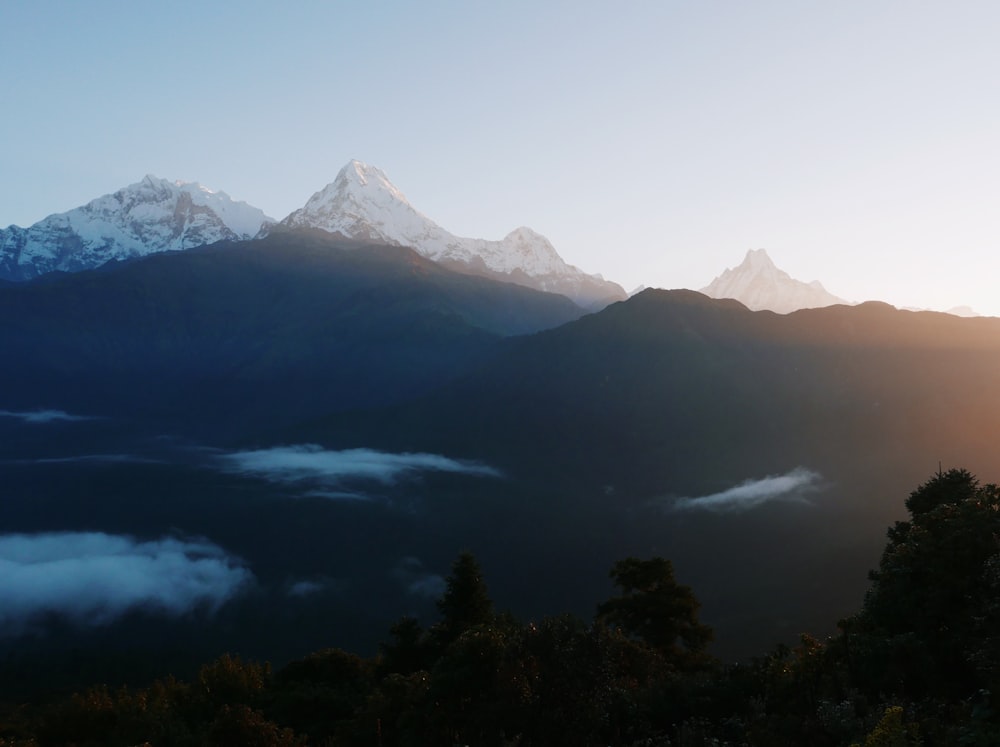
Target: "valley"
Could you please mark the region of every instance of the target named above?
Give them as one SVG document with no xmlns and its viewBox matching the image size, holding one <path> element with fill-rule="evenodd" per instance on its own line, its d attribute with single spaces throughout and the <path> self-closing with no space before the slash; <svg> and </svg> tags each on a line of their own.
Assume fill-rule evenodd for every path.
<svg viewBox="0 0 1000 747">
<path fill-rule="evenodd" d="M 998 320 L 901 311 L 876 303 L 773 314 L 688 291 L 648 291 L 589 315 L 563 297 L 448 270 L 408 250 L 306 230 L 276 230 L 262 240 L 222 243 L 0 289 L 0 310 L 19 323 L 0 330 L 0 342 L 18 363 L 2 370 L 4 534 L 43 538 L 60 532 L 71 547 L 86 532 L 159 558 L 156 542 L 181 542 L 186 564 L 213 557 L 223 578 L 236 579 L 179 607 L 165 607 L 155 594 L 116 607 L 116 594 L 95 590 L 97 615 L 73 616 L 57 598 L 9 618 L 4 647 L 27 663 L 64 647 L 101 652 L 99 662 L 141 661 L 197 664 L 227 649 L 281 663 L 328 644 L 370 654 L 392 621 L 404 613 L 427 619 L 449 563 L 461 549 L 472 550 L 488 572 L 497 605 L 526 620 L 568 610 L 586 618 L 607 592 L 606 569 L 620 557 L 668 556 L 703 604 L 703 619 L 716 630 L 715 655 L 735 661 L 807 632 L 821 636 L 861 602 L 888 524 L 900 516 L 907 490 L 943 463 L 990 475 L 998 469 L 990 446 L 1000 434 L 1000 329 Z"/>
</svg>

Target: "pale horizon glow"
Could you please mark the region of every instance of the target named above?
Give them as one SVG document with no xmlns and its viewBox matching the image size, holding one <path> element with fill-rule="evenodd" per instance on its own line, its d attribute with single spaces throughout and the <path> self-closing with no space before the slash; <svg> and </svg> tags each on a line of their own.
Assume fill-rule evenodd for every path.
<svg viewBox="0 0 1000 747">
<path fill-rule="evenodd" d="M 565 261 L 633 289 L 638 286 L 700 289 L 752 249 L 764 248 L 779 267 L 803 282 L 816 280 L 846 301 L 882 300 L 900 307 L 947 309 L 962 305 L 1000 317 L 995 278 L 1000 272 L 1000 102 L 992 94 L 1000 67 L 1000 6 L 983 0 L 955 3 L 825 3 L 684 3 L 514 2 L 489 6 L 454 2 L 337 4 L 177 3 L 163 7 L 98 0 L 90 3 L 7 3 L 0 12 L 9 34 L 0 48 L 0 91 L 8 114 L 0 122 L 0 226 L 31 224 L 154 174 L 168 180 L 194 181 L 260 208 L 278 220 L 301 206 L 353 157 L 382 169 L 416 208 L 456 235 L 497 240 L 522 224 L 548 237 Z"/>
</svg>

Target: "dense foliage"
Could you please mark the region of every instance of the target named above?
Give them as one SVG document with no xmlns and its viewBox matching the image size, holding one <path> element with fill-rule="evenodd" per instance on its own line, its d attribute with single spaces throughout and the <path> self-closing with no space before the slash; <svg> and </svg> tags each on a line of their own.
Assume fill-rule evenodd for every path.
<svg viewBox="0 0 1000 747">
<path fill-rule="evenodd" d="M 938 474 L 914 491 L 906 503 L 911 518 L 895 524 L 861 611 L 840 623 L 841 633 L 824 643 L 805 635 L 794 649 L 782 646 L 745 664 L 723 665 L 705 653 L 712 631 L 697 620 L 698 603 L 691 589 L 676 582 L 671 563 L 663 558 L 621 560 L 610 572 L 619 594 L 599 605 L 592 623 L 566 614 L 524 624 L 495 611 L 476 559 L 467 552 L 457 558 L 438 605 L 441 619 L 427 630 L 411 617 L 394 624 L 378 656 L 368 660 L 338 649 L 321 650 L 278 671 L 228 655 L 204 666 L 194 681 L 159 680 L 147 688 L 112 690 L 104 685 L 49 703 L 7 704 L 0 713 L 0 746 L 57 745 L 289 745 L 799 745 L 826 746 L 991 745 L 1000 743 L 1000 544 L 1000 487 L 981 484 L 963 469 Z"/>
</svg>

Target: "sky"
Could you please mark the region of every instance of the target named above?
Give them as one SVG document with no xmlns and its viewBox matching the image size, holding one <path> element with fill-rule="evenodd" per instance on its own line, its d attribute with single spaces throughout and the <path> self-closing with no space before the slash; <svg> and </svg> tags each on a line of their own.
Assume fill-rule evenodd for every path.
<svg viewBox="0 0 1000 747">
<path fill-rule="evenodd" d="M 944 309 L 965 304 L 984 314 L 1000 315 L 1000 94 L 1000 4 L 991 1 L 859 0 L 557 2 L 509 0 L 503 3 L 368 0 L 353 2 L 176 2 L 9 0 L 0 3 L 0 225 L 28 225 L 140 180 L 147 173 L 173 180 L 196 181 L 283 218 L 321 188 L 353 157 L 382 169 L 416 208 L 458 236 L 497 239 L 523 224 L 547 236 L 566 261 L 632 289 L 641 286 L 702 288 L 751 249 L 764 248 L 779 267 L 850 301 L 880 299 L 898 306 Z"/>
</svg>

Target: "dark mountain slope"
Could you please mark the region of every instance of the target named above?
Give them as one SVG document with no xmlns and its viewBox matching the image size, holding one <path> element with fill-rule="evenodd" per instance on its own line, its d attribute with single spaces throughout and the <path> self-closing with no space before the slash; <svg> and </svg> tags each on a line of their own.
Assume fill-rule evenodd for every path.
<svg viewBox="0 0 1000 747">
<path fill-rule="evenodd" d="M 0 345 L 10 363 L 0 373 L 2 408 L 58 407 L 101 415 L 151 415 L 202 430 L 278 422 L 351 407 L 368 407 L 401 400 L 455 377 L 483 359 L 503 336 L 535 331 L 577 318 L 584 312 L 563 297 L 451 272 L 407 249 L 340 240 L 318 231 L 280 231 L 260 241 L 224 242 L 200 249 L 158 255 L 89 272 L 44 279 L 16 287 L 0 287 Z"/>
<path fill-rule="evenodd" d="M 581 480 L 624 481 L 647 490 L 656 483 L 635 470 L 645 464 L 664 474 L 711 453 L 716 465 L 729 461 L 750 464 L 780 445 L 788 463 L 835 449 L 850 452 L 859 444 L 882 440 L 887 449 L 895 439 L 941 447 L 943 457 L 960 445 L 972 446 L 987 429 L 1000 426 L 1000 370 L 1000 319 L 966 319 L 930 312 L 905 312 L 877 303 L 806 310 L 787 315 L 750 311 L 735 301 L 716 301 L 690 291 L 649 291 L 560 328 L 507 342 L 504 354 L 484 368 L 417 403 L 392 412 L 392 434 L 383 435 L 377 420 L 369 419 L 370 436 L 413 447 L 444 448 L 462 443 L 469 455 L 496 460 L 504 455 L 549 474 L 555 464 Z M 311 431 L 339 438 L 340 426 L 333 420 Z M 432 432 L 417 427 L 430 417 L 438 424 Z"/>
<path fill-rule="evenodd" d="M 338 447 L 365 445 L 395 450 L 428 451 L 483 460 L 502 469 L 508 478 L 494 490 L 514 506 L 505 520 L 467 507 L 466 532 L 507 536 L 492 562 L 518 568 L 517 585 L 544 569 L 548 585 L 562 589 L 564 607 L 585 596 L 575 573 L 630 555 L 665 554 L 697 592 L 728 653 L 751 650 L 805 631 L 818 632 L 857 606 L 865 590 L 865 571 L 876 564 L 886 525 L 901 516 L 907 491 L 939 466 L 967 465 L 988 481 L 1000 474 L 1000 320 L 898 311 L 880 303 L 802 311 L 787 315 L 751 311 L 734 301 L 716 301 L 689 291 L 650 291 L 559 328 L 505 342 L 504 352 L 481 369 L 416 402 L 359 418 L 348 415 L 316 423 L 283 440 L 320 441 Z M 722 511 L 699 510 L 697 498 L 735 490 L 775 499 Z M 770 476 L 801 482 L 801 489 L 782 493 L 763 481 Z"/>
</svg>

